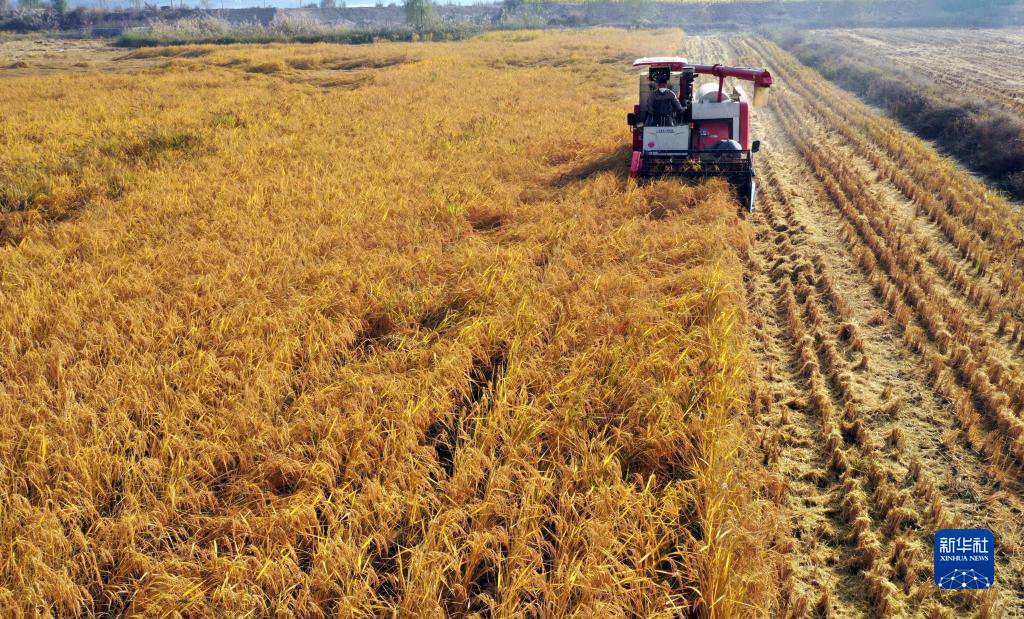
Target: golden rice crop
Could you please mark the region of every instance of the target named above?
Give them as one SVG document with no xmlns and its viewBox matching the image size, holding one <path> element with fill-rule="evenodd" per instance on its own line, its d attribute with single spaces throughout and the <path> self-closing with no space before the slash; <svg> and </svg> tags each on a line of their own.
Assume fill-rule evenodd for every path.
<svg viewBox="0 0 1024 619">
<path fill-rule="evenodd" d="M 0 100 L 0 605 L 30 614 L 271 614 L 364 616 L 382 614 L 670 615 L 686 609 L 708 617 L 767 613 L 774 575 L 772 509 L 760 499 L 745 415 L 750 386 L 741 274 L 750 233 L 723 184 L 634 186 L 623 179 L 628 140 L 622 116 L 634 97 L 629 58 L 675 50 L 682 33 L 599 30 L 573 33 L 490 34 L 462 43 L 191 48 L 134 54 L 83 72 L 7 76 Z"/>
</svg>

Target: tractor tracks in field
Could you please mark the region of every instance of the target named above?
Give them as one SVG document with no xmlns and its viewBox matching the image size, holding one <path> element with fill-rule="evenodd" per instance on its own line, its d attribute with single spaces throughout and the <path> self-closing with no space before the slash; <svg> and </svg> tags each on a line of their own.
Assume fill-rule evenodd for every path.
<svg viewBox="0 0 1024 619">
<path fill-rule="evenodd" d="M 790 535 L 779 614 L 859 616 L 1013 614 L 1024 612 L 1024 560 L 1019 551 L 1024 453 L 1022 379 L 1020 282 L 1015 270 L 999 259 L 1002 235 L 987 227 L 985 198 L 965 186 L 937 194 L 916 189 L 927 185 L 929 169 L 902 166 L 899 148 L 889 148 L 890 129 L 873 125 L 869 108 L 857 108 L 828 83 L 773 46 L 756 39 L 708 38 L 691 48 L 722 61 L 767 65 L 777 80 L 771 104 L 755 113 L 755 132 L 767 150 L 758 161 L 762 208 L 754 217 L 757 237 L 748 280 L 753 346 L 760 360 L 761 390 L 755 409 L 764 455 L 781 508 L 790 518 Z M 936 529 L 959 526 L 991 528 L 1001 542 L 997 557 L 997 589 L 983 593 L 939 593 L 932 584 L 931 543 Z"/>
</svg>

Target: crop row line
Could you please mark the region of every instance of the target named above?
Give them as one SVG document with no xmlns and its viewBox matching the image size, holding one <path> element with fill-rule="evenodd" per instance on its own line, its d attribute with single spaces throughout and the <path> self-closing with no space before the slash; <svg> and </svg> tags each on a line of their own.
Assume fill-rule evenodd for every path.
<svg viewBox="0 0 1024 619">
<path fill-rule="evenodd" d="M 973 181 L 951 182 L 948 172 L 954 167 L 916 140 L 908 140 L 897 123 L 874 115 L 863 105 L 851 104 L 833 88 L 823 87 L 824 80 L 813 74 L 772 43 L 754 40 L 746 42 L 757 54 L 772 59 L 773 65 L 784 70 L 786 74 L 785 84 L 805 100 L 819 103 L 813 111 L 826 125 L 841 133 L 856 149 L 867 157 L 911 201 L 920 201 L 925 211 L 937 219 L 937 223 L 954 244 L 969 256 L 983 272 L 997 258 L 1011 257 L 1019 264 L 1024 258 L 1024 253 L 1019 231 L 1020 217 L 1015 216 L 1005 201 L 995 196 L 981 184 Z M 957 233 L 957 226 L 938 217 L 941 209 L 977 234 L 977 240 L 964 232 Z M 987 250 L 980 244 L 982 240 L 992 244 L 992 250 Z M 877 145 L 877 149 L 870 148 L 867 138 Z"/>
</svg>

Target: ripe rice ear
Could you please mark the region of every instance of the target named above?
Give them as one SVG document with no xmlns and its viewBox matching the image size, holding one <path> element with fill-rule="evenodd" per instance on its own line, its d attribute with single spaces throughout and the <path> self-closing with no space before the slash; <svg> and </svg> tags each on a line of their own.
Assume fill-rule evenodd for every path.
<svg viewBox="0 0 1024 619">
<path fill-rule="evenodd" d="M 905 447 L 905 437 L 902 429 L 898 426 L 893 426 L 887 438 L 887 444 L 898 451 L 902 451 Z"/>
<path fill-rule="evenodd" d="M 832 611 L 833 606 L 831 590 L 828 588 L 823 588 L 815 604 L 814 611 L 815 617 L 823 619 L 829 619 L 833 616 Z"/>
</svg>

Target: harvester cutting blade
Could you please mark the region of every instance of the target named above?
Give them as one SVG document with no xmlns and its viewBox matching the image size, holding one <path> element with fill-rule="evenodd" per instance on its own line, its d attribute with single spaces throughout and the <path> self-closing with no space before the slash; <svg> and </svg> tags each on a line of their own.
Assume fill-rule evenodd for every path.
<svg viewBox="0 0 1024 619">
<path fill-rule="evenodd" d="M 757 186 L 753 174 L 747 178 L 741 181 L 734 180 L 730 183 L 736 197 L 742 208 L 749 213 L 753 213 L 756 207 L 757 193 Z"/>
<path fill-rule="evenodd" d="M 639 153 L 634 153 L 631 168 L 631 177 L 639 179 L 653 179 L 671 177 L 678 177 L 694 182 L 712 178 L 722 178 L 726 180 L 734 192 L 741 207 L 752 213 L 756 206 L 756 189 L 755 177 L 749 152 L 741 151 L 708 151 L 697 154 L 683 153 L 657 153 L 638 157 Z"/>
</svg>

